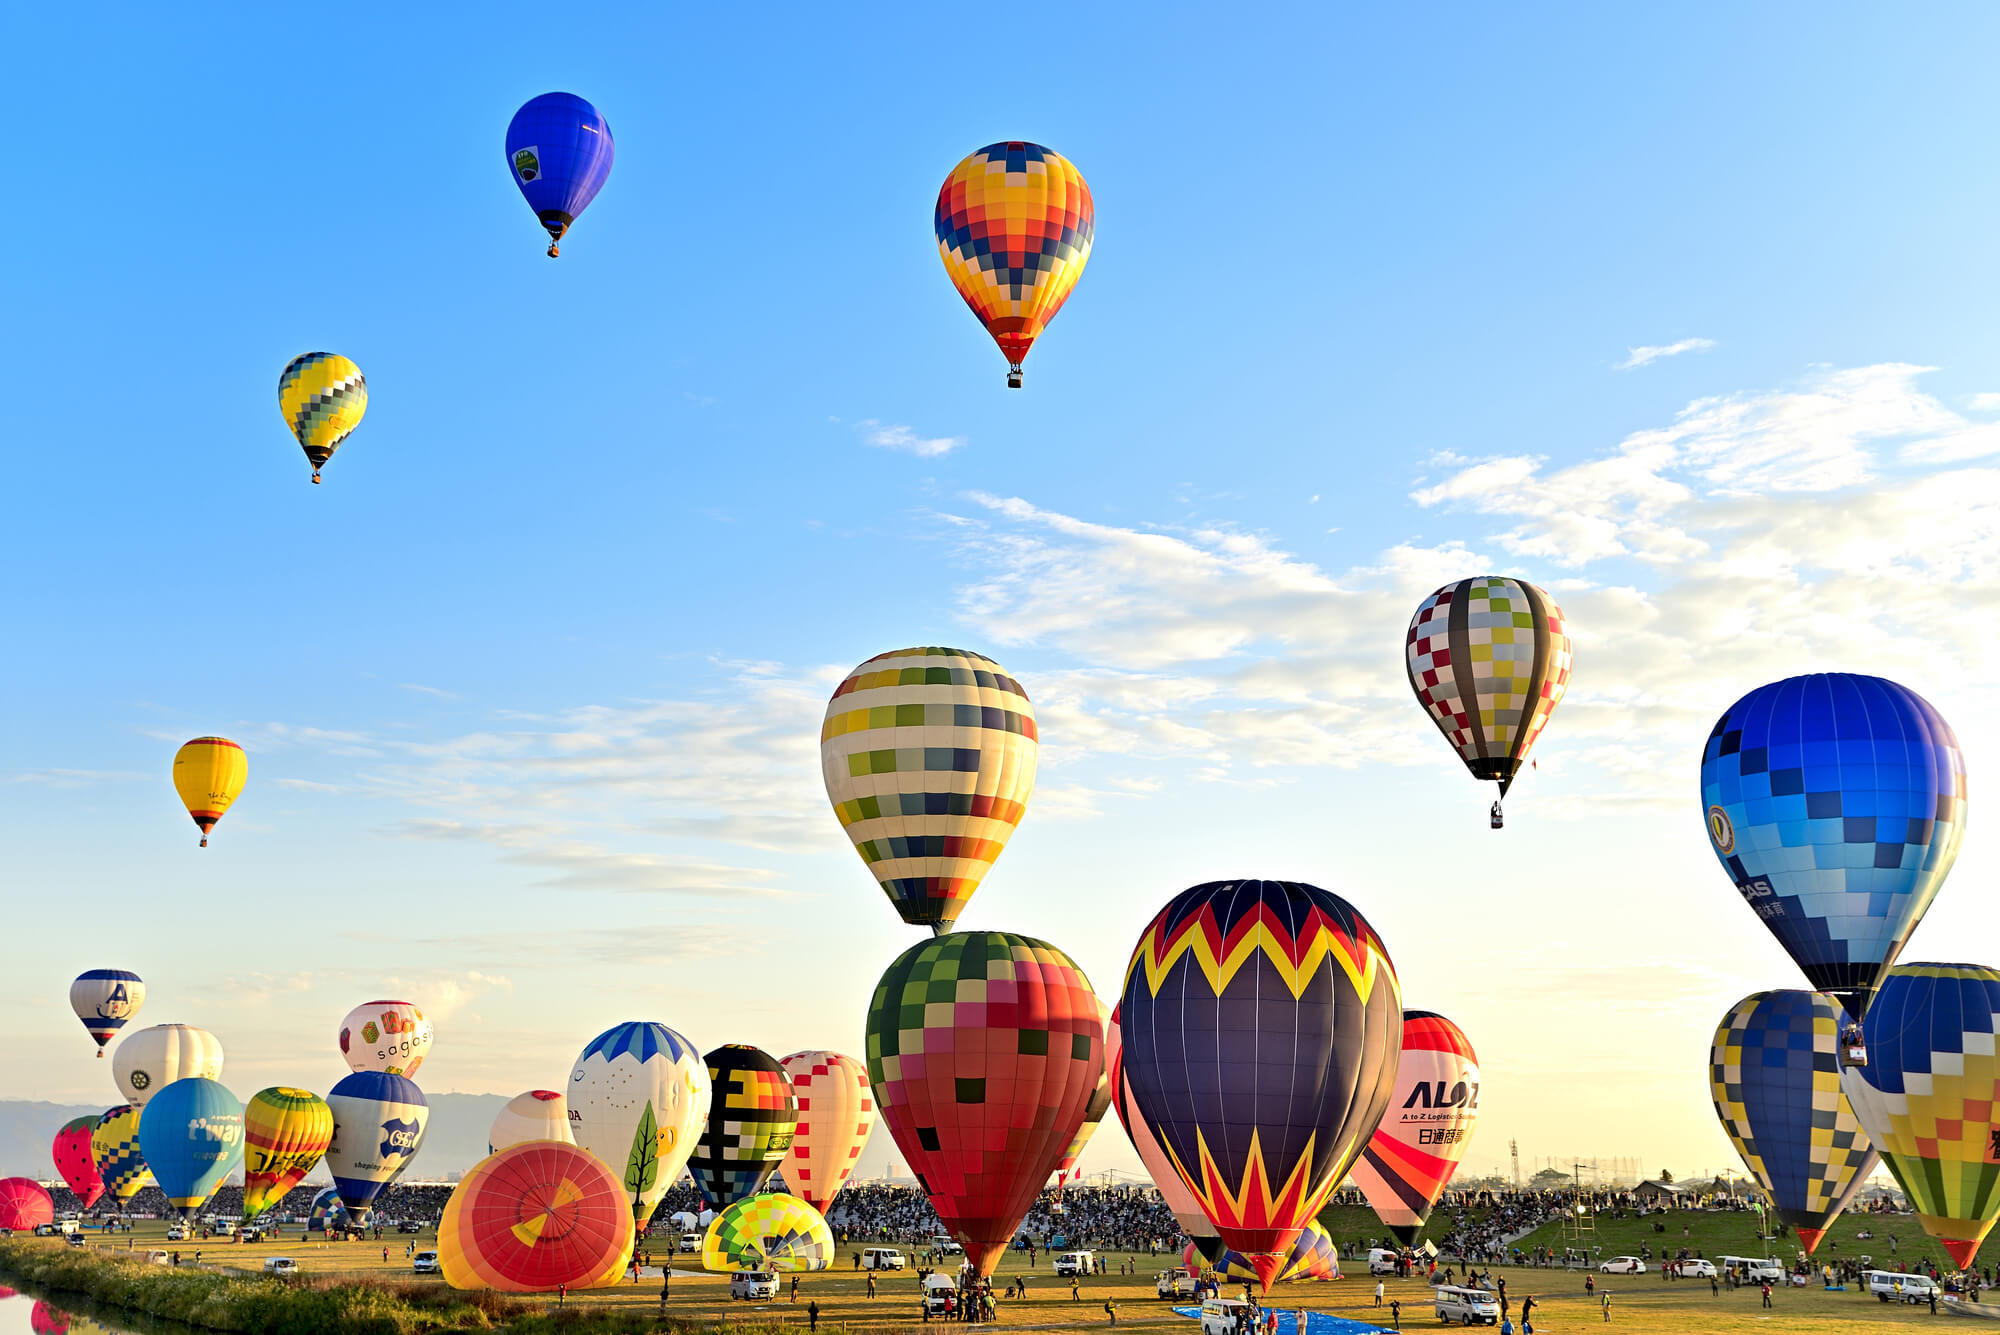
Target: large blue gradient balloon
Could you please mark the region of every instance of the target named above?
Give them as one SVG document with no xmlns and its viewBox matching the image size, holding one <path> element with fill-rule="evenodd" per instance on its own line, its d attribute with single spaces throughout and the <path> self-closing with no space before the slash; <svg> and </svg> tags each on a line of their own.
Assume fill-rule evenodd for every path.
<svg viewBox="0 0 2000 1335">
<path fill-rule="evenodd" d="M 243 1159 L 243 1104 L 218 1081 L 198 1077 L 178 1080 L 164 1086 L 148 1100 L 139 1123 L 140 1148 L 169 1204 L 185 1219 L 199 1209 Z"/>
<path fill-rule="evenodd" d="M 587 101 L 570 93 L 552 92 L 533 98 L 516 113 L 508 128 L 505 143 L 508 166 L 522 194 L 550 235 L 549 256 L 557 257 L 559 240 L 607 181 L 616 153 L 607 120 Z"/>
<path fill-rule="evenodd" d="M 1886 679 L 1848 674 L 1820 674 L 1786 679 L 1757 689 L 1729 707 L 1705 745 L 1701 771 L 1702 800 L 1711 844 L 1727 875 L 1816 989 L 1835 997 L 1857 1021 L 1951 869 L 1965 828 L 1965 772 L 1959 745 L 1949 725 L 1923 697 Z"/>
</svg>

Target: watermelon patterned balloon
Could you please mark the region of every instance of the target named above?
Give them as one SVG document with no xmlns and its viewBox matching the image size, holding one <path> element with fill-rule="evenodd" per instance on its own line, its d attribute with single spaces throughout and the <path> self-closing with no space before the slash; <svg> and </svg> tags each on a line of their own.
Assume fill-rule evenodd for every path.
<svg viewBox="0 0 2000 1335">
<path fill-rule="evenodd" d="M 708 1118 L 687 1165 L 707 1206 L 718 1211 L 757 1193 L 790 1153 L 798 1120 L 797 1100 L 784 1069 L 775 1059 L 751 1045 L 730 1044 L 705 1054 L 712 1096 Z"/>
<path fill-rule="evenodd" d="M 1080 1125 L 1102 1075 L 1105 1043 L 1097 1000 L 1082 970 L 1047 942 L 1008 933 L 979 931 L 944 935 L 907 950 L 890 965 L 875 989 L 867 1020 L 868 1071 L 880 1113 L 947 1231 L 965 1248 L 969 1264 L 989 1277 Z"/>
<path fill-rule="evenodd" d="M 93 1150 L 93 1137 L 99 1118 L 86 1115 L 66 1123 L 57 1134 L 52 1145 L 52 1158 L 58 1172 L 77 1199 L 81 1209 L 88 1210 L 105 1194 L 106 1185 L 95 1161 Z"/>
<path fill-rule="evenodd" d="M 1867 1067 L 1844 1066 L 1840 1079 L 1854 1111 L 1926 1229 L 1963 1268 L 1969 1266 L 2000 1212 L 2000 1055 L 1996 1055 L 2000 1021 L 2000 970 L 1980 965 L 1921 963 L 1892 969 L 1877 992 L 1862 1025 L 1870 1058 Z"/>
<path fill-rule="evenodd" d="M 1302 1229 L 1316 1216 L 1372 1135 L 1390 1102 L 1401 1051 L 1403 1021 L 1397 973 L 1379 936 L 1350 904 L 1325 890 L 1299 882 L 1246 880 L 1198 885 L 1172 899 L 1145 929 L 1133 951 L 1120 1001 L 1123 1078 L 1133 1106 L 1228 1246 L 1242 1253 L 1267 1285 L 1274 1280 Z"/>
<path fill-rule="evenodd" d="M 786 1193 L 756 1193 L 724 1209 L 711 1223 L 702 1242 L 701 1264 L 708 1271 L 763 1270 L 806 1272 L 828 1269 L 835 1257 L 835 1240 L 823 1216 L 807 1202 Z"/>
<path fill-rule="evenodd" d="M 536 1141 L 506 1147 L 478 1163 L 454 1189 L 439 1223 L 437 1249 L 442 1276 L 452 1288 L 536 1292 L 603 1287 L 617 1283 L 627 1268 L 636 1236 L 633 1216 L 623 1185 L 597 1157 L 562 1141 Z"/>
<path fill-rule="evenodd" d="M 1404 1012 L 1402 1053 L 1391 1103 L 1351 1175 L 1382 1222 L 1403 1246 L 1411 1246 L 1467 1150 L 1478 1118 L 1481 1080 L 1477 1059 L 1466 1035 L 1450 1020 L 1430 1012 Z"/>
<path fill-rule="evenodd" d="M 1021 685 L 993 660 L 965 650 L 925 647 L 883 653 L 860 665 L 840 684 L 827 707 L 820 750 L 826 790 L 839 822 L 905 922 L 947 931 L 1009 841 L 1024 813 L 1035 779 L 1038 739 L 1033 707 Z"/>
</svg>

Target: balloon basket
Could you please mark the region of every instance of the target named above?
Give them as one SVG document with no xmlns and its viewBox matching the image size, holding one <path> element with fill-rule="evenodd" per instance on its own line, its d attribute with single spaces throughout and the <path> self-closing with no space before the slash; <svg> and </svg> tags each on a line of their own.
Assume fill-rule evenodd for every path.
<svg viewBox="0 0 2000 1335">
<path fill-rule="evenodd" d="M 1015 389 L 1023 388 L 1023 370 L 1020 364 L 1012 364 L 1009 369 L 1007 377 L 1007 387 Z"/>
</svg>

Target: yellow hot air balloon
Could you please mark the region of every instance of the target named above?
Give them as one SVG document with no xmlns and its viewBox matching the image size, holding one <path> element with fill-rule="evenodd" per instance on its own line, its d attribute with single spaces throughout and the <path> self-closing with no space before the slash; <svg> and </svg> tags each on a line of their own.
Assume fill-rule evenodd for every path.
<svg viewBox="0 0 2000 1335">
<path fill-rule="evenodd" d="M 193 739 L 181 747 L 174 760 L 173 777 L 176 790 L 202 834 L 200 846 L 207 847 L 209 833 L 242 791 L 247 775 L 247 758 L 239 744 L 225 738 L 209 736 Z"/>
<path fill-rule="evenodd" d="M 326 352 L 309 352 L 292 359 L 281 374 L 279 389 L 280 411 L 310 461 L 314 485 L 321 481 L 320 471 L 345 438 L 358 426 L 367 408 L 366 382 L 357 365 L 346 357 Z"/>
<path fill-rule="evenodd" d="M 1034 710 L 1023 688 L 999 664 L 975 652 L 922 646 L 878 655 L 850 672 L 830 700 L 822 730 L 823 777 L 831 804 L 850 839 L 905 922 L 947 932 L 1007 842 L 1024 813 L 1035 777 L 1038 741 Z"/>
<path fill-rule="evenodd" d="M 334 1127 L 332 1109 L 322 1098 L 308 1091 L 280 1086 L 260 1090 L 244 1108 L 245 1157 L 242 1217 L 246 1223 L 283 1198 L 319 1164 L 331 1142 Z"/>
</svg>

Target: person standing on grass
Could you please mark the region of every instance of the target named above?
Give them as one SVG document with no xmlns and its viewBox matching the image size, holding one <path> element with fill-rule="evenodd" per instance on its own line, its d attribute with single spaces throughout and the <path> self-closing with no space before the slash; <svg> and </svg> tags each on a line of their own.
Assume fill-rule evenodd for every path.
<svg viewBox="0 0 2000 1335">
<path fill-rule="evenodd" d="M 877 1287 L 875 1273 L 871 1271 L 867 1274 L 866 1285 L 866 1295 L 870 1300 L 876 1297 Z"/>
<path fill-rule="evenodd" d="M 818 1304 L 815 1299 L 808 1304 L 809 1331 L 816 1331 L 818 1321 L 820 1313 Z"/>
<path fill-rule="evenodd" d="M 1608 1324 L 1610 1320 L 1612 1293 L 1608 1289 L 1602 1294 L 1600 1302 L 1604 1322 Z"/>
<path fill-rule="evenodd" d="M 1770 1309 L 1773 1305 L 1771 1299 L 1771 1287 L 1770 1282 L 1766 1281 L 1761 1284 L 1760 1289 L 1762 1300 L 1761 1307 Z"/>
<path fill-rule="evenodd" d="M 1533 1328 L 1531 1314 L 1536 1301 L 1533 1295 L 1529 1295 L 1522 1301 L 1522 1317 L 1523 1335 L 1533 1335 Z"/>
<path fill-rule="evenodd" d="M 1385 1290 L 1383 1281 L 1378 1280 L 1374 1292 L 1374 1306 L 1377 1308 L 1383 1307 Z"/>
<path fill-rule="evenodd" d="M 798 1275 L 794 1274 L 791 1279 L 790 1286 L 790 1299 L 791 1303 L 795 1304 L 799 1293 L 800 1283 Z"/>
<path fill-rule="evenodd" d="M 1117 1317 L 1115 1305 L 1110 1299 L 1106 1299 L 1103 1305 L 1110 1326 L 1115 1328 L 1117 1324 Z"/>
<path fill-rule="evenodd" d="M 1392 1315 L 1392 1328 L 1400 1330 L 1400 1299 L 1392 1299 L 1390 1303 L 1390 1307 Z"/>
</svg>

